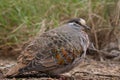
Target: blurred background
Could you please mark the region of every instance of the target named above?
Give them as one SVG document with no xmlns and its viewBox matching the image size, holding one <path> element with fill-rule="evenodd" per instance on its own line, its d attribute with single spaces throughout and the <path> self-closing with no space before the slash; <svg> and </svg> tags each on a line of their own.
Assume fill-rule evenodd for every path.
<svg viewBox="0 0 120 80">
<path fill-rule="evenodd" d="M 106 47 L 112 47 L 119 48 L 120 50 L 120 0 L 0 0 L 0 56 L 2 57 L 6 57 L 11 56 L 15 57 L 19 54 L 23 47 L 22 46 L 34 38 L 34 36 L 41 33 L 53 28 L 57 27 L 57 26 L 62 24 L 66 21 L 72 18 L 76 18 L 80 17 L 85 19 L 86 20 L 88 25 L 92 28 L 90 32 L 89 33 L 90 36 L 92 41 L 97 49 L 102 49 Z"/>
</svg>

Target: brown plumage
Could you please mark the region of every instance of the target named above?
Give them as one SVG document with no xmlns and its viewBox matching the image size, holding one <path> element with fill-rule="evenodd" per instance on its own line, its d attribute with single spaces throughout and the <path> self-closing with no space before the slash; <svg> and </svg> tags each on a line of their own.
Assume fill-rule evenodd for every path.
<svg viewBox="0 0 120 80">
<path fill-rule="evenodd" d="M 38 72 L 43 72 L 47 74 L 56 75 L 57 75 L 61 74 L 70 70 L 76 66 L 80 63 L 81 56 L 85 57 L 87 48 L 88 48 L 89 44 L 89 39 L 87 33 L 83 30 L 90 28 L 88 27 L 87 27 L 84 20 L 80 18 L 78 19 L 74 19 L 69 21 L 63 25 L 59 27 L 48 31 L 38 36 L 32 41 L 29 44 L 22 52 L 20 56 L 18 57 L 18 61 L 17 65 L 10 69 L 5 75 L 6 77 L 9 76 L 15 76 L 21 74 L 23 74 L 27 72 L 37 71 Z"/>
</svg>

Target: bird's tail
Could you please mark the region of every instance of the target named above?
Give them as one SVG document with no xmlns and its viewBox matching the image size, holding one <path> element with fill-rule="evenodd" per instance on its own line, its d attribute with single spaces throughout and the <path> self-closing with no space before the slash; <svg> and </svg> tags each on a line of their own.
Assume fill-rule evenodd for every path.
<svg viewBox="0 0 120 80">
<path fill-rule="evenodd" d="M 24 65 L 26 64 L 19 63 L 18 64 L 11 68 L 4 76 L 5 78 L 8 77 L 14 77 L 18 75 L 19 75 L 19 69 L 20 69 L 26 66 Z"/>
</svg>

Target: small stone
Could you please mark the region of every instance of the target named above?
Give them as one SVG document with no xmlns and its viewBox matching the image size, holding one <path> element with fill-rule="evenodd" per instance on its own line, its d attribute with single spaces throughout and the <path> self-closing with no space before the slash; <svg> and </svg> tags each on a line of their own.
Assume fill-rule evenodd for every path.
<svg viewBox="0 0 120 80">
<path fill-rule="evenodd" d="M 1 69 L 0 72 L 0 80 L 3 76 L 3 73 Z"/>
<path fill-rule="evenodd" d="M 0 63 L 0 66 L 4 66 L 4 64 L 2 63 Z"/>
</svg>

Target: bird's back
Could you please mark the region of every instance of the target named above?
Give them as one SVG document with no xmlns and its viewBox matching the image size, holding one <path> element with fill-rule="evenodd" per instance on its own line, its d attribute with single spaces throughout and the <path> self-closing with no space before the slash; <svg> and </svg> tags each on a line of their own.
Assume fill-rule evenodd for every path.
<svg viewBox="0 0 120 80">
<path fill-rule="evenodd" d="M 39 66 L 37 70 L 36 66 L 35 68 L 33 68 L 33 71 L 36 67 L 37 71 L 39 69 L 40 71 L 49 70 L 47 69 L 54 67 L 52 68 L 57 67 L 64 66 L 70 64 L 74 63 L 73 62 L 76 58 L 77 57 L 81 55 L 82 55 L 83 50 L 82 47 L 81 43 L 81 39 L 82 39 L 84 38 L 80 35 L 84 35 L 81 32 L 76 29 L 72 28 L 71 26 L 65 25 L 64 26 L 54 29 L 51 30 L 42 34 L 43 35 L 40 35 L 33 41 L 28 45 L 28 48 L 27 46 L 24 52 L 23 50 L 23 54 L 20 56 L 19 60 L 23 60 L 21 62 L 31 63 L 31 65 L 27 65 L 33 67 L 34 67 L 36 62 L 36 65 L 39 64 L 43 67 L 40 68 Z M 33 63 L 35 64 L 32 64 Z"/>
</svg>

